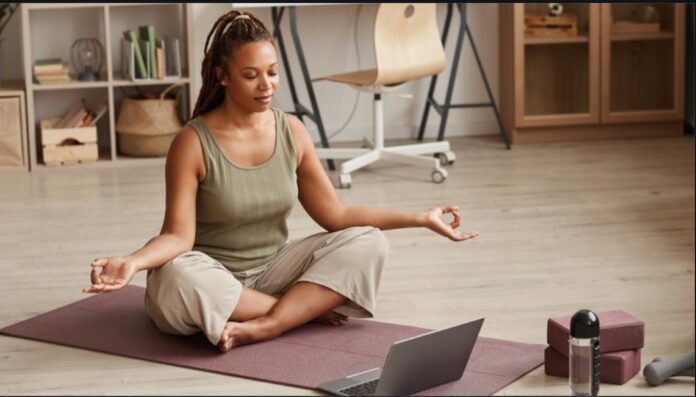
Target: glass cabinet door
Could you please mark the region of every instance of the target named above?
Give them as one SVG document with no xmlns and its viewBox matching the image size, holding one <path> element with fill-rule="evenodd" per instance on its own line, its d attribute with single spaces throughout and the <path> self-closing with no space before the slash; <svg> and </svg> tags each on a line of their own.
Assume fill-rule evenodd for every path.
<svg viewBox="0 0 696 397">
<path fill-rule="evenodd" d="M 682 52 L 684 23 L 683 4 L 616 3 L 618 4 L 603 4 L 601 12 L 602 16 L 602 122 L 652 121 L 675 119 L 683 110 L 683 57 Z"/>
<path fill-rule="evenodd" d="M 562 3 L 562 10 L 551 10 L 548 3 L 528 3 L 515 5 L 514 13 L 515 33 L 515 74 L 521 77 L 515 91 L 516 124 L 521 127 L 599 123 L 599 4 L 576 4 Z"/>
</svg>

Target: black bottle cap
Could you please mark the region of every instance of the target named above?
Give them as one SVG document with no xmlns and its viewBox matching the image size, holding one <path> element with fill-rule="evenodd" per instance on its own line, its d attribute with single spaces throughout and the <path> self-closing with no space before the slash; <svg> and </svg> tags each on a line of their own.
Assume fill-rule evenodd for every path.
<svg viewBox="0 0 696 397">
<path fill-rule="evenodd" d="M 600 326 L 599 319 L 595 313 L 589 310 L 580 310 L 575 313 L 571 319 L 570 326 L 570 333 L 571 337 L 580 338 L 591 338 L 598 337 Z"/>
</svg>

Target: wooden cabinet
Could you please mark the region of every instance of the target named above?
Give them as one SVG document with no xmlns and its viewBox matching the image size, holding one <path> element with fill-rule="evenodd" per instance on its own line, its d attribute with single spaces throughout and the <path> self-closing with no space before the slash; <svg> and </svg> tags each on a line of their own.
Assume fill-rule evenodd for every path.
<svg viewBox="0 0 696 397">
<path fill-rule="evenodd" d="M 0 89 L 0 169 L 7 168 L 24 169 L 28 169 L 26 133 L 25 100 L 24 90 L 20 86 L 19 82 L 14 82 L 10 85 L 3 81 L 3 85 Z"/>
<path fill-rule="evenodd" d="M 173 84 L 183 84 L 180 113 L 183 119 L 187 119 L 196 103 L 191 88 L 193 66 L 192 41 L 192 5 L 185 3 L 27 3 L 21 5 L 23 62 L 26 87 L 28 124 L 29 162 L 32 169 L 43 165 L 40 125 L 41 120 L 59 117 L 80 100 L 84 99 L 88 109 L 95 110 L 102 101 L 108 104 L 107 114 L 97 123 L 98 145 L 98 164 L 133 163 L 154 161 L 164 163 L 164 158 L 142 159 L 120 155 L 117 150 L 116 122 L 118 118 L 121 100 L 142 90 L 160 91 Z M 140 25 L 153 25 L 158 38 L 169 36 L 180 39 L 181 76 L 162 79 L 130 80 L 124 76 L 121 40 L 124 30 L 133 28 L 137 32 Z M 77 38 L 96 37 L 104 47 L 106 60 L 99 81 L 77 81 L 75 67 L 72 63 L 71 45 Z M 37 59 L 59 57 L 70 64 L 71 83 L 42 85 L 34 81 L 33 66 Z"/>
<path fill-rule="evenodd" d="M 563 14 L 575 16 L 577 35 L 566 36 L 549 32 L 549 36 L 533 36 L 525 33 L 525 15 L 546 15 L 548 11 L 547 3 L 500 4 L 499 17 L 500 41 L 500 104 L 503 121 L 513 143 L 676 135 L 683 134 L 684 34 L 684 4 L 629 4 L 563 3 Z M 619 27 L 630 23 L 645 6 L 649 6 L 659 30 L 651 32 L 627 33 L 618 31 Z M 636 25 L 641 28 L 648 25 Z"/>
</svg>

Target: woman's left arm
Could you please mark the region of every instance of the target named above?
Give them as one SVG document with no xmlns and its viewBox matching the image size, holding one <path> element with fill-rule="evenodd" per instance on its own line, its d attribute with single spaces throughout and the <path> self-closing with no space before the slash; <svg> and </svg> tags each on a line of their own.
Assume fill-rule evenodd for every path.
<svg viewBox="0 0 696 397">
<path fill-rule="evenodd" d="M 476 237 L 479 233 L 472 231 L 460 231 L 456 229 L 460 226 L 460 218 L 457 206 L 438 206 L 419 213 L 414 213 L 382 208 L 345 206 L 339 199 L 333 186 L 322 166 L 314 148 L 314 144 L 307 130 L 300 120 L 293 116 L 288 116 L 289 122 L 296 149 L 298 163 L 297 168 L 299 199 L 302 205 L 311 217 L 321 226 L 329 231 L 335 231 L 354 226 L 373 226 L 383 230 L 416 227 L 425 227 L 454 241 L 461 241 Z M 443 215 L 448 213 L 452 214 L 454 218 L 452 222 L 447 222 L 443 219 Z"/>
</svg>

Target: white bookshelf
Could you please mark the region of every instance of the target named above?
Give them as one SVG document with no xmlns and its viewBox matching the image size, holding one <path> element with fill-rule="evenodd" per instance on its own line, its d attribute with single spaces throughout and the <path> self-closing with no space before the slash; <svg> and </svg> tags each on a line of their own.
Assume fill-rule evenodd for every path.
<svg viewBox="0 0 696 397">
<path fill-rule="evenodd" d="M 39 121 L 44 118 L 57 117 L 68 111 L 71 106 L 84 97 L 89 108 L 96 108 L 101 101 L 109 103 L 107 114 L 97 123 L 99 154 L 97 165 L 134 164 L 157 162 L 163 160 L 149 158 L 139 159 L 120 155 L 117 150 L 115 129 L 121 98 L 137 93 L 136 88 L 151 91 L 161 91 L 173 83 L 182 83 L 181 104 L 181 118 L 188 118 L 195 105 L 195 97 L 191 91 L 194 66 L 192 23 L 192 5 L 188 3 L 27 3 L 21 5 L 23 62 L 26 93 L 30 169 L 35 170 L 44 167 L 40 160 Z M 153 25 L 157 37 L 171 36 L 179 38 L 181 49 L 182 77 L 133 81 L 124 79 L 121 70 L 121 41 L 123 29 L 131 28 L 137 32 L 140 25 Z M 105 64 L 98 82 L 83 82 L 76 80 L 75 71 L 71 61 L 70 47 L 77 38 L 96 37 L 105 49 Z M 35 59 L 56 57 L 70 64 L 70 74 L 74 81 L 64 84 L 41 85 L 34 82 L 33 67 Z"/>
</svg>

